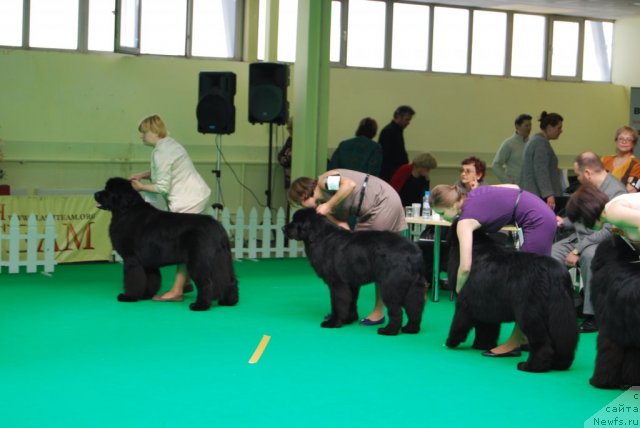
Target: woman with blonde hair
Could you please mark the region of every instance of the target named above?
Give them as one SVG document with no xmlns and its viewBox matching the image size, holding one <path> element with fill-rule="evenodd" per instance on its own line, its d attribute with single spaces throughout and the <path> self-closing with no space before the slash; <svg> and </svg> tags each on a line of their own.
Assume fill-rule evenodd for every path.
<svg viewBox="0 0 640 428">
<path fill-rule="evenodd" d="M 640 178 L 640 163 L 633 154 L 634 149 L 637 143 L 638 133 L 634 128 L 627 126 L 623 126 L 617 130 L 615 135 L 616 149 L 616 154 L 602 157 L 603 164 L 606 170 L 625 185 L 627 192 L 632 193 L 638 192 L 638 189 L 630 184 L 634 181 Z"/>
<path fill-rule="evenodd" d="M 429 178 L 430 171 L 437 168 L 437 160 L 429 153 L 421 153 L 413 158 L 412 162 L 401 166 L 394 174 L 389 183 L 399 194 L 403 205 L 407 206 L 413 203 L 421 203 L 425 192 L 429 190 L 430 183 Z"/>
<path fill-rule="evenodd" d="M 459 266 L 456 279 L 456 290 L 460 291 L 467 281 L 472 265 L 473 232 L 479 228 L 488 233 L 497 232 L 505 225 L 516 224 L 522 230 L 523 240 L 520 251 L 550 256 L 557 225 L 555 215 L 545 202 L 533 194 L 520 189 L 515 185 L 506 184 L 493 186 L 480 186 L 465 194 L 457 185 L 438 185 L 432 189 L 429 200 L 432 210 L 448 221 L 458 219 L 456 230 L 459 243 Z M 493 357 L 520 356 L 520 346 L 526 341 L 517 326 L 506 343 L 483 353 L 484 356 Z"/>
<path fill-rule="evenodd" d="M 147 192 L 160 195 L 167 204 L 169 211 L 173 212 L 201 214 L 207 211 L 209 198 L 211 193 L 210 189 L 195 168 L 192 161 L 184 147 L 175 140 L 169 136 L 165 123 L 158 115 L 152 115 L 142 120 L 138 127 L 143 143 L 153 148 L 151 155 L 151 166 L 150 170 L 134 174 L 130 178 L 132 186 L 137 191 Z M 168 302 L 182 302 L 184 288 L 188 281 L 188 277 L 185 265 L 178 265 L 175 281 L 171 289 L 165 293 L 155 296 L 152 300 Z M 144 183 L 145 178 L 150 182 Z"/>
</svg>

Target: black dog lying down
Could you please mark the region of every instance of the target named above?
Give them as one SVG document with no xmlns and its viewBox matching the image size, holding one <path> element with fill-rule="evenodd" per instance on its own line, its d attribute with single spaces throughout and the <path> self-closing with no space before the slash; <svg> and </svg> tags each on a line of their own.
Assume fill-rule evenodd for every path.
<svg viewBox="0 0 640 428">
<path fill-rule="evenodd" d="M 620 237 L 615 237 L 598 245 L 591 267 L 593 273 L 591 282 L 592 290 L 592 300 L 599 329 L 597 341 L 597 354 L 595 368 L 590 384 L 599 388 L 627 388 L 633 385 L 640 385 L 640 263 L 638 251 L 631 247 Z"/>
<path fill-rule="evenodd" d="M 387 308 L 389 319 L 388 326 L 378 329 L 379 334 L 396 335 L 402 326 L 402 307 L 406 312 L 409 321 L 401 330 L 406 333 L 415 333 L 419 331 L 425 300 L 425 270 L 420 249 L 407 239 L 394 232 L 370 231 L 350 232 L 337 226 L 324 217 L 317 214 L 314 209 L 301 209 L 294 214 L 291 222 L 283 228 L 287 238 L 304 241 L 306 254 L 313 268 L 329 287 L 330 291 L 332 312 L 329 318 L 321 323 L 322 327 L 338 327 L 358 320 L 357 301 L 360 286 L 373 282 L 378 284 L 382 298 Z"/>
<path fill-rule="evenodd" d="M 446 345 L 454 348 L 465 340 L 471 329 L 475 327 L 475 339 L 472 348 L 487 350 L 497 346 L 501 323 L 515 321 L 528 339 L 530 351 L 528 361 L 518 363 L 518 369 L 533 372 L 568 369 L 573 361 L 578 339 L 578 331 L 570 277 L 566 268 L 550 257 L 515 251 L 498 244 L 481 231 L 475 231 L 473 238 L 472 268 L 466 284 L 460 292 Z M 456 275 L 459 264 L 459 244 L 456 233 L 450 233 L 450 249 L 448 273 L 451 286 L 455 289 Z"/>
<path fill-rule="evenodd" d="M 196 301 L 189 306 L 193 310 L 206 310 L 211 306 L 212 300 L 218 300 L 219 305 L 235 305 L 238 301 L 238 292 L 237 281 L 233 267 L 228 236 L 221 224 L 211 217 L 206 215 L 173 213 L 158 210 L 144 201 L 140 194 L 132 188 L 131 183 L 123 178 L 111 178 L 107 182 L 104 190 L 94 193 L 100 209 L 111 211 L 112 217 L 109 228 L 109 233 L 113 247 L 124 260 L 124 292 L 118 295 L 118 301 L 129 302 L 151 298 L 159 291 L 161 284 L 160 267 L 168 265 L 185 264 L 189 275 L 195 283 L 198 292 Z"/>
</svg>

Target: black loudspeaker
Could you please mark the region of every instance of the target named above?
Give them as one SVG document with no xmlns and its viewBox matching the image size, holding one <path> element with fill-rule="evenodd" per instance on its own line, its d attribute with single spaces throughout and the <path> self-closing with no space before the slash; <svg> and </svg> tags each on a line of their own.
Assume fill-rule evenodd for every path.
<svg viewBox="0 0 640 428">
<path fill-rule="evenodd" d="M 250 123 L 266 123 L 285 124 L 288 119 L 288 112 L 287 89 L 289 82 L 289 72 L 288 65 L 279 63 L 257 62 L 249 65 L 249 112 L 248 119 Z"/>
<path fill-rule="evenodd" d="M 235 114 L 234 97 L 236 90 L 236 75 L 231 72 L 199 72 L 199 95 L 196 113 L 198 125 L 198 132 L 206 134 L 232 134 L 235 130 Z"/>
</svg>

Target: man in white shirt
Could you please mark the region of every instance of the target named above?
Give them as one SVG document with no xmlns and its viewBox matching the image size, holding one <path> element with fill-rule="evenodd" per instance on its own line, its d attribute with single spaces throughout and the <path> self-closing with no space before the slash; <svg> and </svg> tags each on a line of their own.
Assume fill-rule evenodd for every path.
<svg viewBox="0 0 640 428">
<path fill-rule="evenodd" d="M 515 133 L 503 142 L 497 152 L 492 164 L 492 170 L 500 182 L 507 184 L 518 184 L 522 163 L 523 153 L 525 145 L 528 140 L 532 124 L 532 116 L 525 114 L 520 114 L 515 120 Z"/>
</svg>

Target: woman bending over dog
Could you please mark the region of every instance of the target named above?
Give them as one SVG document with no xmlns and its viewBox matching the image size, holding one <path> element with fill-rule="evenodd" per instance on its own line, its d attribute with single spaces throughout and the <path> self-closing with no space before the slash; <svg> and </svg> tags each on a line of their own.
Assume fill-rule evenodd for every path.
<svg viewBox="0 0 640 428">
<path fill-rule="evenodd" d="M 354 215 L 357 220 L 354 227 L 355 231 L 366 230 L 393 231 L 401 233 L 407 228 L 403 207 L 399 195 L 389 184 L 378 178 L 364 173 L 346 169 L 335 169 L 326 172 L 316 179 L 308 177 L 300 177 L 293 182 L 288 192 L 288 199 L 293 206 L 315 208 L 317 213 L 326 217 L 334 223 L 346 229 L 350 229 L 348 222 L 349 217 Z M 383 324 L 385 320 L 383 303 L 376 285 L 376 304 L 371 314 L 359 322 L 368 326 Z"/>
<path fill-rule="evenodd" d="M 584 185 L 574 193 L 567 204 L 566 211 L 571 221 L 582 223 L 587 227 L 597 230 L 602 229 L 603 225 L 607 223 L 617 227 L 617 233 L 623 236 L 637 248 L 640 249 L 640 193 L 631 193 L 619 195 L 609 201 L 606 195 L 594 186 Z"/>
<path fill-rule="evenodd" d="M 458 217 L 456 232 L 459 242 L 460 261 L 457 276 L 456 290 L 459 292 L 467 281 L 472 265 L 473 231 L 481 228 L 487 232 L 498 232 L 504 225 L 515 224 L 522 230 L 523 240 L 520 251 L 550 256 L 556 228 L 556 220 L 555 215 L 545 202 L 535 195 L 520 189 L 516 185 L 507 184 L 492 186 L 480 186 L 465 194 L 455 185 L 436 185 L 430 195 L 430 203 L 432 210 L 446 220 L 451 221 Z M 526 341 L 517 325 L 507 342 L 482 354 L 486 356 L 493 357 L 520 356 L 520 346 Z"/>
</svg>

